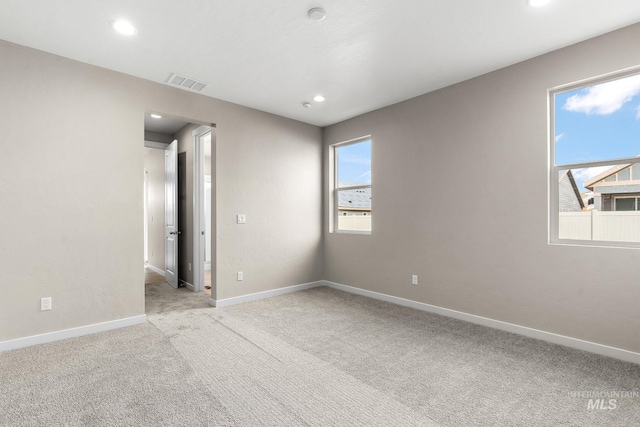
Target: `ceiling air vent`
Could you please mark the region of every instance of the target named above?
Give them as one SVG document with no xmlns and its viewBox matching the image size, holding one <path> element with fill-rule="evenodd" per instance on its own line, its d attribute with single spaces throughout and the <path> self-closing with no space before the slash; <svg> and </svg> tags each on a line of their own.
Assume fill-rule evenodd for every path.
<svg viewBox="0 0 640 427">
<path fill-rule="evenodd" d="M 173 73 L 166 82 L 170 85 L 180 87 L 180 88 L 197 92 L 201 92 L 208 84 L 204 82 L 183 76 Z"/>
</svg>

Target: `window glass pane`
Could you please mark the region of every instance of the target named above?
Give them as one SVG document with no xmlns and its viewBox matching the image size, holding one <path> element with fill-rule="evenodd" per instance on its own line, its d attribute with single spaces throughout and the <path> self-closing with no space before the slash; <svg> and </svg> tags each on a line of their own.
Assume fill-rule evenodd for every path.
<svg viewBox="0 0 640 427">
<path fill-rule="evenodd" d="M 371 184 L 371 141 L 367 140 L 362 142 L 337 147 L 337 165 L 338 187 L 345 187 Z"/>
<path fill-rule="evenodd" d="M 615 201 L 615 210 L 618 211 L 634 211 L 635 209 L 635 199 L 633 198 L 616 198 Z"/>
<path fill-rule="evenodd" d="M 616 180 L 616 175 L 614 174 L 608 177 L 604 178 L 603 182 L 615 182 Z"/>
<path fill-rule="evenodd" d="M 337 190 L 338 207 L 337 228 L 340 231 L 352 231 L 371 232 L 371 222 L 372 218 L 371 201 L 371 187 L 354 190 Z"/>
<path fill-rule="evenodd" d="M 640 180 L 640 164 L 636 164 L 631 167 L 632 171 L 632 180 Z"/>
<path fill-rule="evenodd" d="M 556 165 L 585 162 L 600 161 L 638 156 L 640 152 L 640 122 L 638 118 L 638 109 L 640 105 L 640 74 L 571 91 L 555 94 L 554 98 L 555 110 L 555 151 Z"/>
<path fill-rule="evenodd" d="M 626 181 L 630 180 L 630 170 L 631 169 L 627 168 L 623 170 L 619 172 L 618 171 L 618 176 L 617 180 L 620 181 Z"/>
</svg>

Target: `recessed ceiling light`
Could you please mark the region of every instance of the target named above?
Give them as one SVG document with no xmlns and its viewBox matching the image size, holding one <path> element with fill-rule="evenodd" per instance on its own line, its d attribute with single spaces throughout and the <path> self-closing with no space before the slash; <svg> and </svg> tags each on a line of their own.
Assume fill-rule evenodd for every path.
<svg viewBox="0 0 640 427">
<path fill-rule="evenodd" d="M 306 109 L 311 108 L 312 105 L 310 103 L 306 102 L 305 102 L 301 105 Z"/>
<path fill-rule="evenodd" d="M 314 97 L 313 100 L 317 102 L 323 102 L 325 99 L 325 97 L 321 95 L 318 95 Z"/>
<path fill-rule="evenodd" d="M 159 119 L 163 117 L 162 116 L 157 114 L 151 114 L 150 116 L 155 119 Z"/>
<path fill-rule="evenodd" d="M 326 13 L 325 9 L 317 7 L 313 8 L 308 11 L 308 15 L 309 19 L 316 21 L 321 21 L 325 19 L 326 17 Z"/>
<path fill-rule="evenodd" d="M 550 3 L 552 1 L 550 0 L 527 0 L 527 4 L 532 7 L 541 7 L 546 5 Z"/>
<path fill-rule="evenodd" d="M 128 35 L 129 36 L 133 35 L 137 33 L 137 29 L 129 22 L 125 20 L 117 20 L 112 23 L 113 28 L 118 32 L 124 35 Z"/>
</svg>

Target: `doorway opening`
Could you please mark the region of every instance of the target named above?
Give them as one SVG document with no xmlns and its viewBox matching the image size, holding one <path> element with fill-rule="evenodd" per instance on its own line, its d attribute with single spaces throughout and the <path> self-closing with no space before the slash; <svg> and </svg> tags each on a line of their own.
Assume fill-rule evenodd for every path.
<svg viewBox="0 0 640 427">
<path fill-rule="evenodd" d="M 215 284 L 213 268 L 215 263 L 213 258 L 214 250 L 213 230 L 215 207 L 215 176 L 214 172 L 215 158 L 215 152 L 213 148 L 215 144 L 215 127 L 201 126 L 193 131 L 194 151 L 194 219 L 194 285 L 197 290 L 204 290 L 210 297 Z"/>
<path fill-rule="evenodd" d="M 144 236 L 145 302 L 149 313 L 149 298 L 158 303 L 155 308 L 171 305 L 166 303 L 178 299 L 183 303 L 185 298 L 198 306 L 208 306 L 215 277 L 211 280 L 215 266 L 215 207 L 215 172 L 215 127 L 162 114 L 146 112 L 144 123 Z"/>
</svg>

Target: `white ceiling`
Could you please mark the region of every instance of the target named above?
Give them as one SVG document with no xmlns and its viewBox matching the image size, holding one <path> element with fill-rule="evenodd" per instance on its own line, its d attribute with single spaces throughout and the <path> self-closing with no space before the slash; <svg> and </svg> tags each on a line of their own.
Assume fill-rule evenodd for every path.
<svg viewBox="0 0 640 427">
<path fill-rule="evenodd" d="M 98 1 L 76 0 L 1 0 L 0 5 L 0 38 L 9 41 L 164 84 L 172 72 L 208 82 L 204 94 L 320 126 L 324 126 L 452 84 L 640 21 L 640 0 L 557 0 L 541 10 L 528 7 L 525 0 L 279 0 L 275 1 L 261 0 L 120 0 Z M 111 20 L 126 18 L 136 25 L 139 33 L 131 38 L 116 34 L 110 26 Z M 320 22 L 308 20 L 307 11 L 314 6 L 327 9 L 327 18 Z M 323 94 L 327 100 L 322 104 L 311 101 L 315 94 Z M 302 102 L 312 102 L 312 109 L 303 109 Z"/>
<path fill-rule="evenodd" d="M 170 135 L 174 134 L 185 126 L 190 123 L 164 115 L 159 119 L 153 118 L 150 113 L 146 112 L 144 119 L 144 130 L 158 132 Z"/>
</svg>

